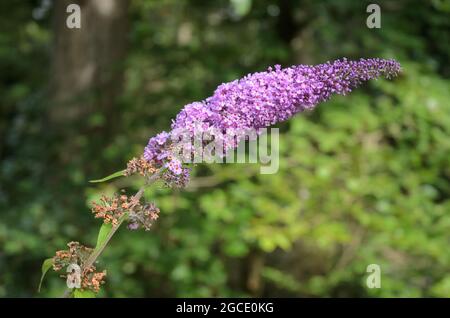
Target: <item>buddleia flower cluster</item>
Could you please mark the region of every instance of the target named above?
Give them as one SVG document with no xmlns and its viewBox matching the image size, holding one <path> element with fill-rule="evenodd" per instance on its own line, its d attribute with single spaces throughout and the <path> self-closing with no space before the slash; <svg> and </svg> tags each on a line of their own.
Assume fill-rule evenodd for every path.
<svg viewBox="0 0 450 318">
<path fill-rule="evenodd" d="M 183 167 L 181 160 L 172 152 L 173 141 L 188 134 L 190 138 L 203 133 L 212 134 L 224 145 L 224 155 L 231 149 L 236 148 L 240 140 L 236 131 L 254 131 L 258 132 L 262 129 L 286 120 L 300 112 L 312 109 L 320 103 L 326 101 L 334 94 L 346 95 L 365 81 L 383 76 L 389 78 L 398 75 L 401 69 L 399 63 L 394 60 L 388 60 L 376 58 L 351 61 L 344 58 L 336 61 L 312 66 L 308 65 L 298 65 L 286 68 L 282 68 L 278 65 L 265 71 L 247 75 L 241 79 L 222 84 L 217 88 L 212 96 L 202 101 L 188 104 L 181 110 L 172 123 L 170 132 L 164 131 L 151 138 L 144 150 L 143 158 L 156 167 L 164 167 L 171 174 L 170 183 L 186 185 L 189 180 L 188 168 Z M 177 181 L 182 178 L 182 182 Z"/>
</svg>

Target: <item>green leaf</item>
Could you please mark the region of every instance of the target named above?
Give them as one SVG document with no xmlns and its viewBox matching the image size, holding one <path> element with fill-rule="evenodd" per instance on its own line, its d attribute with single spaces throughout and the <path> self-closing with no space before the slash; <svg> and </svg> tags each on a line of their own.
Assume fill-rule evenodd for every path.
<svg viewBox="0 0 450 318">
<path fill-rule="evenodd" d="M 99 232 L 95 249 L 96 250 L 104 243 L 108 235 L 112 229 L 112 225 L 111 223 L 105 224 L 107 223 L 103 223 L 99 231 Z"/>
<path fill-rule="evenodd" d="M 96 295 L 93 291 L 89 290 L 87 290 L 75 289 L 73 293 L 73 297 L 76 298 L 95 298 L 96 296 Z"/>
<path fill-rule="evenodd" d="M 91 183 L 99 183 L 107 181 L 118 177 L 125 176 L 125 170 L 121 170 L 101 179 L 93 180 L 88 181 Z"/>
<path fill-rule="evenodd" d="M 44 278 L 49 269 L 52 267 L 53 263 L 53 258 L 49 258 L 43 261 L 41 272 L 43 272 L 42 273 L 38 288 L 38 292 L 40 292 L 41 286 Z"/>
</svg>

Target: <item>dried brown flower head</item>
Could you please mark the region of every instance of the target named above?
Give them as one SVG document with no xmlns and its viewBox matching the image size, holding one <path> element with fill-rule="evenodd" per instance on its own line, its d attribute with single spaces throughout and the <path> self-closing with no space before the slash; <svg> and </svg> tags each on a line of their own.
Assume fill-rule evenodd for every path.
<svg viewBox="0 0 450 318">
<path fill-rule="evenodd" d="M 141 175 L 142 176 L 150 176 L 154 174 L 158 169 L 157 168 L 153 163 L 148 161 L 142 156 L 140 157 L 131 159 L 127 164 L 127 168 L 125 171 L 125 176 L 129 176 L 137 173 Z"/>
<path fill-rule="evenodd" d="M 81 266 L 87 259 L 92 252 L 94 250 L 82 245 L 78 242 L 71 242 L 66 245 L 70 248 L 67 250 L 63 250 L 57 251 L 53 259 L 53 270 L 58 271 L 70 264 L 77 264 Z"/>
<path fill-rule="evenodd" d="M 99 290 L 101 285 L 104 284 L 106 275 L 107 274 L 106 270 L 105 270 L 101 272 L 96 272 L 96 270 L 95 266 L 91 266 L 90 268 L 84 271 L 82 278 L 81 284 L 81 288 L 82 290 L 87 289 L 91 290 L 97 293 Z"/>
<path fill-rule="evenodd" d="M 74 264 L 78 265 L 82 270 L 77 277 L 75 272 L 69 272 L 66 276 L 66 274 L 61 275 L 61 277 L 68 278 L 72 281 L 79 279 L 81 280 L 80 289 L 84 290 L 88 289 L 98 293 L 100 287 L 104 282 L 106 275 L 106 271 L 96 272 L 96 267 L 92 265 L 88 268 L 84 268 L 89 257 L 92 253 L 93 249 L 82 245 L 78 242 L 71 242 L 67 244 L 68 246 L 68 250 L 57 251 L 55 256 L 53 258 L 53 269 L 56 271 L 60 271 Z"/>
<path fill-rule="evenodd" d="M 129 222 L 128 229 L 135 230 L 141 227 L 149 231 L 154 221 L 158 219 L 160 211 L 158 207 L 153 203 L 148 204 L 143 204 L 145 205 L 140 204 L 135 207 L 129 214 L 129 219 L 128 217 Z"/>
<path fill-rule="evenodd" d="M 96 218 L 102 218 L 104 221 L 104 223 L 110 223 L 114 225 L 114 226 L 118 225 L 120 219 L 134 203 L 133 200 L 123 193 L 121 196 L 116 195 L 112 197 L 101 196 L 100 203 L 93 202 L 92 213 L 94 213 Z"/>
</svg>

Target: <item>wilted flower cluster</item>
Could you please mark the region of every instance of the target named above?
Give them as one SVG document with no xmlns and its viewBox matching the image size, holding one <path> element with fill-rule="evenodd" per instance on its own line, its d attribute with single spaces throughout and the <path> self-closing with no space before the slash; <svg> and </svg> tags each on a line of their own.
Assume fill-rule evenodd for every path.
<svg viewBox="0 0 450 318">
<path fill-rule="evenodd" d="M 82 276 L 81 283 L 81 288 L 82 290 L 87 289 L 94 291 L 96 294 L 100 289 L 101 285 L 105 283 L 105 278 L 107 273 L 105 269 L 101 272 L 96 272 L 96 270 L 95 266 L 92 266 L 84 272 Z"/>
<path fill-rule="evenodd" d="M 134 158 L 130 160 L 127 164 L 127 168 L 125 171 L 125 176 L 129 176 L 137 173 L 138 174 L 147 177 L 153 175 L 157 170 L 157 168 L 152 164 L 153 163 L 148 161 L 142 156 L 139 158 Z"/>
<path fill-rule="evenodd" d="M 131 211 L 129 212 L 128 221 L 129 219 L 128 229 L 135 230 L 141 227 L 146 230 L 150 230 L 150 228 L 154 221 L 158 219 L 160 210 L 156 207 L 154 203 L 139 205 Z"/>
<path fill-rule="evenodd" d="M 116 195 L 112 197 L 101 196 L 100 203 L 93 202 L 92 212 L 94 213 L 96 218 L 103 218 L 105 223 L 110 223 L 114 225 L 118 225 L 120 221 L 119 221 L 127 212 L 127 220 L 129 224 L 128 227 L 133 230 L 137 229 L 141 227 L 148 231 L 153 222 L 158 218 L 160 210 L 156 207 L 154 203 L 144 204 L 137 200 L 124 194 L 120 195 L 121 196 Z"/>
<path fill-rule="evenodd" d="M 67 244 L 69 250 L 63 250 L 57 251 L 55 256 L 53 258 L 53 270 L 58 271 L 70 264 L 77 264 L 81 266 L 87 259 L 92 252 L 92 249 L 82 245 L 78 242 L 71 242 Z"/>
<path fill-rule="evenodd" d="M 84 290 L 88 289 L 98 293 L 101 284 L 103 284 L 106 276 L 106 271 L 96 272 L 96 267 L 92 265 L 88 268 L 84 268 L 86 262 L 93 251 L 93 249 L 82 245 L 78 242 L 71 242 L 67 244 L 68 246 L 68 250 L 58 250 L 52 260 L 53 262 L 53 268 L 55 271 L 59 271 L 71 265 L 76 264 L 83 270 L 79 273 L 80 285 L 80 289 Z M 73 273 L 69 273 L 66 275 L 73 275 Z M 66 277 L 65 275 L 61 275 L 62 277 Z"/>
<path fill-rule="evenodd" d="M 124 214 L 132 205 L 131 199 L 129 199 L 127 195 L 116 195 L 112 197 L 101 196 L 100 203 L 92 202 L 92 211 L 95 215 L 96 218 L 102 218 L 104 221 L 104 223 L 110 223 L 116 226 L 119 222 L 119 220 Z"/>
<path fill-rule="evenodd" d="M 165 166 L 176 177 L 184 174 L 184 169 L 180 160 L 171 154 L 171 140 L 182 134 L 198 135 L 200 133 L 213 133 L 223 143 L 225 152 L 236 147 L 240 140 L 233 131 L 258 130 L 286 120 L 298 113 L 305 110 L 311 109 L 321 102 L 328 100 L 332 94 L 341 94 L 345 95 L 365 81 L 382 76 L 389 78 L 397 75 L 400 71 L 400 64 L 393 60 L 375 59 L 361 59 L 357 61 L 351 61 L 344 59 L 313 66 L 305 65 L 298 65 L 282 69 L 279 64 L 265 72 L 250 74 L 241 79 L 220 85 L 215 91 L 213 95 L 205 100 L 186 105 L 176 117 L 172 124 L 170 132 L 163 132 L 150 139 L 144 151 L 144 157 L 148 162 L 152 162 L 157 166 Z"/>
</svg>

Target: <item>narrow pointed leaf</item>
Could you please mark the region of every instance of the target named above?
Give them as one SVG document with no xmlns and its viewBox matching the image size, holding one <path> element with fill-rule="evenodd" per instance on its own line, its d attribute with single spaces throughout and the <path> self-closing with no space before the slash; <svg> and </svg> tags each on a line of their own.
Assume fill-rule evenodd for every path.
<svg viewBox="0 0 450 318">
<path fill-rule="evenodd" d="M 112 229 L 112 225 L 111 223 L 105 224 L 107 223 L 103 223 L 99 231 L 99 232 L 95 249 L 97 250 L 105 241 L 108 235 Z"/>
<path fill-rule="evenodd" d="M 121 170 L 101 179 L 91 180 L 88 182 L 93 183 L 99 183 L 111 180 L 112 179 L 123 176 L 125 176 L 125 170 Z"/>
<path fill-rule="evenodd" d="M 41 277 L 38 288 L 38 292 L 40 292 L 42 283 L 46 274 L 50 268 L 51 268 L 53 264 L 53 260 L 52 258 L 48 258 L 43 262 L 41 272 L 42 272 Z"/>
</svg>

